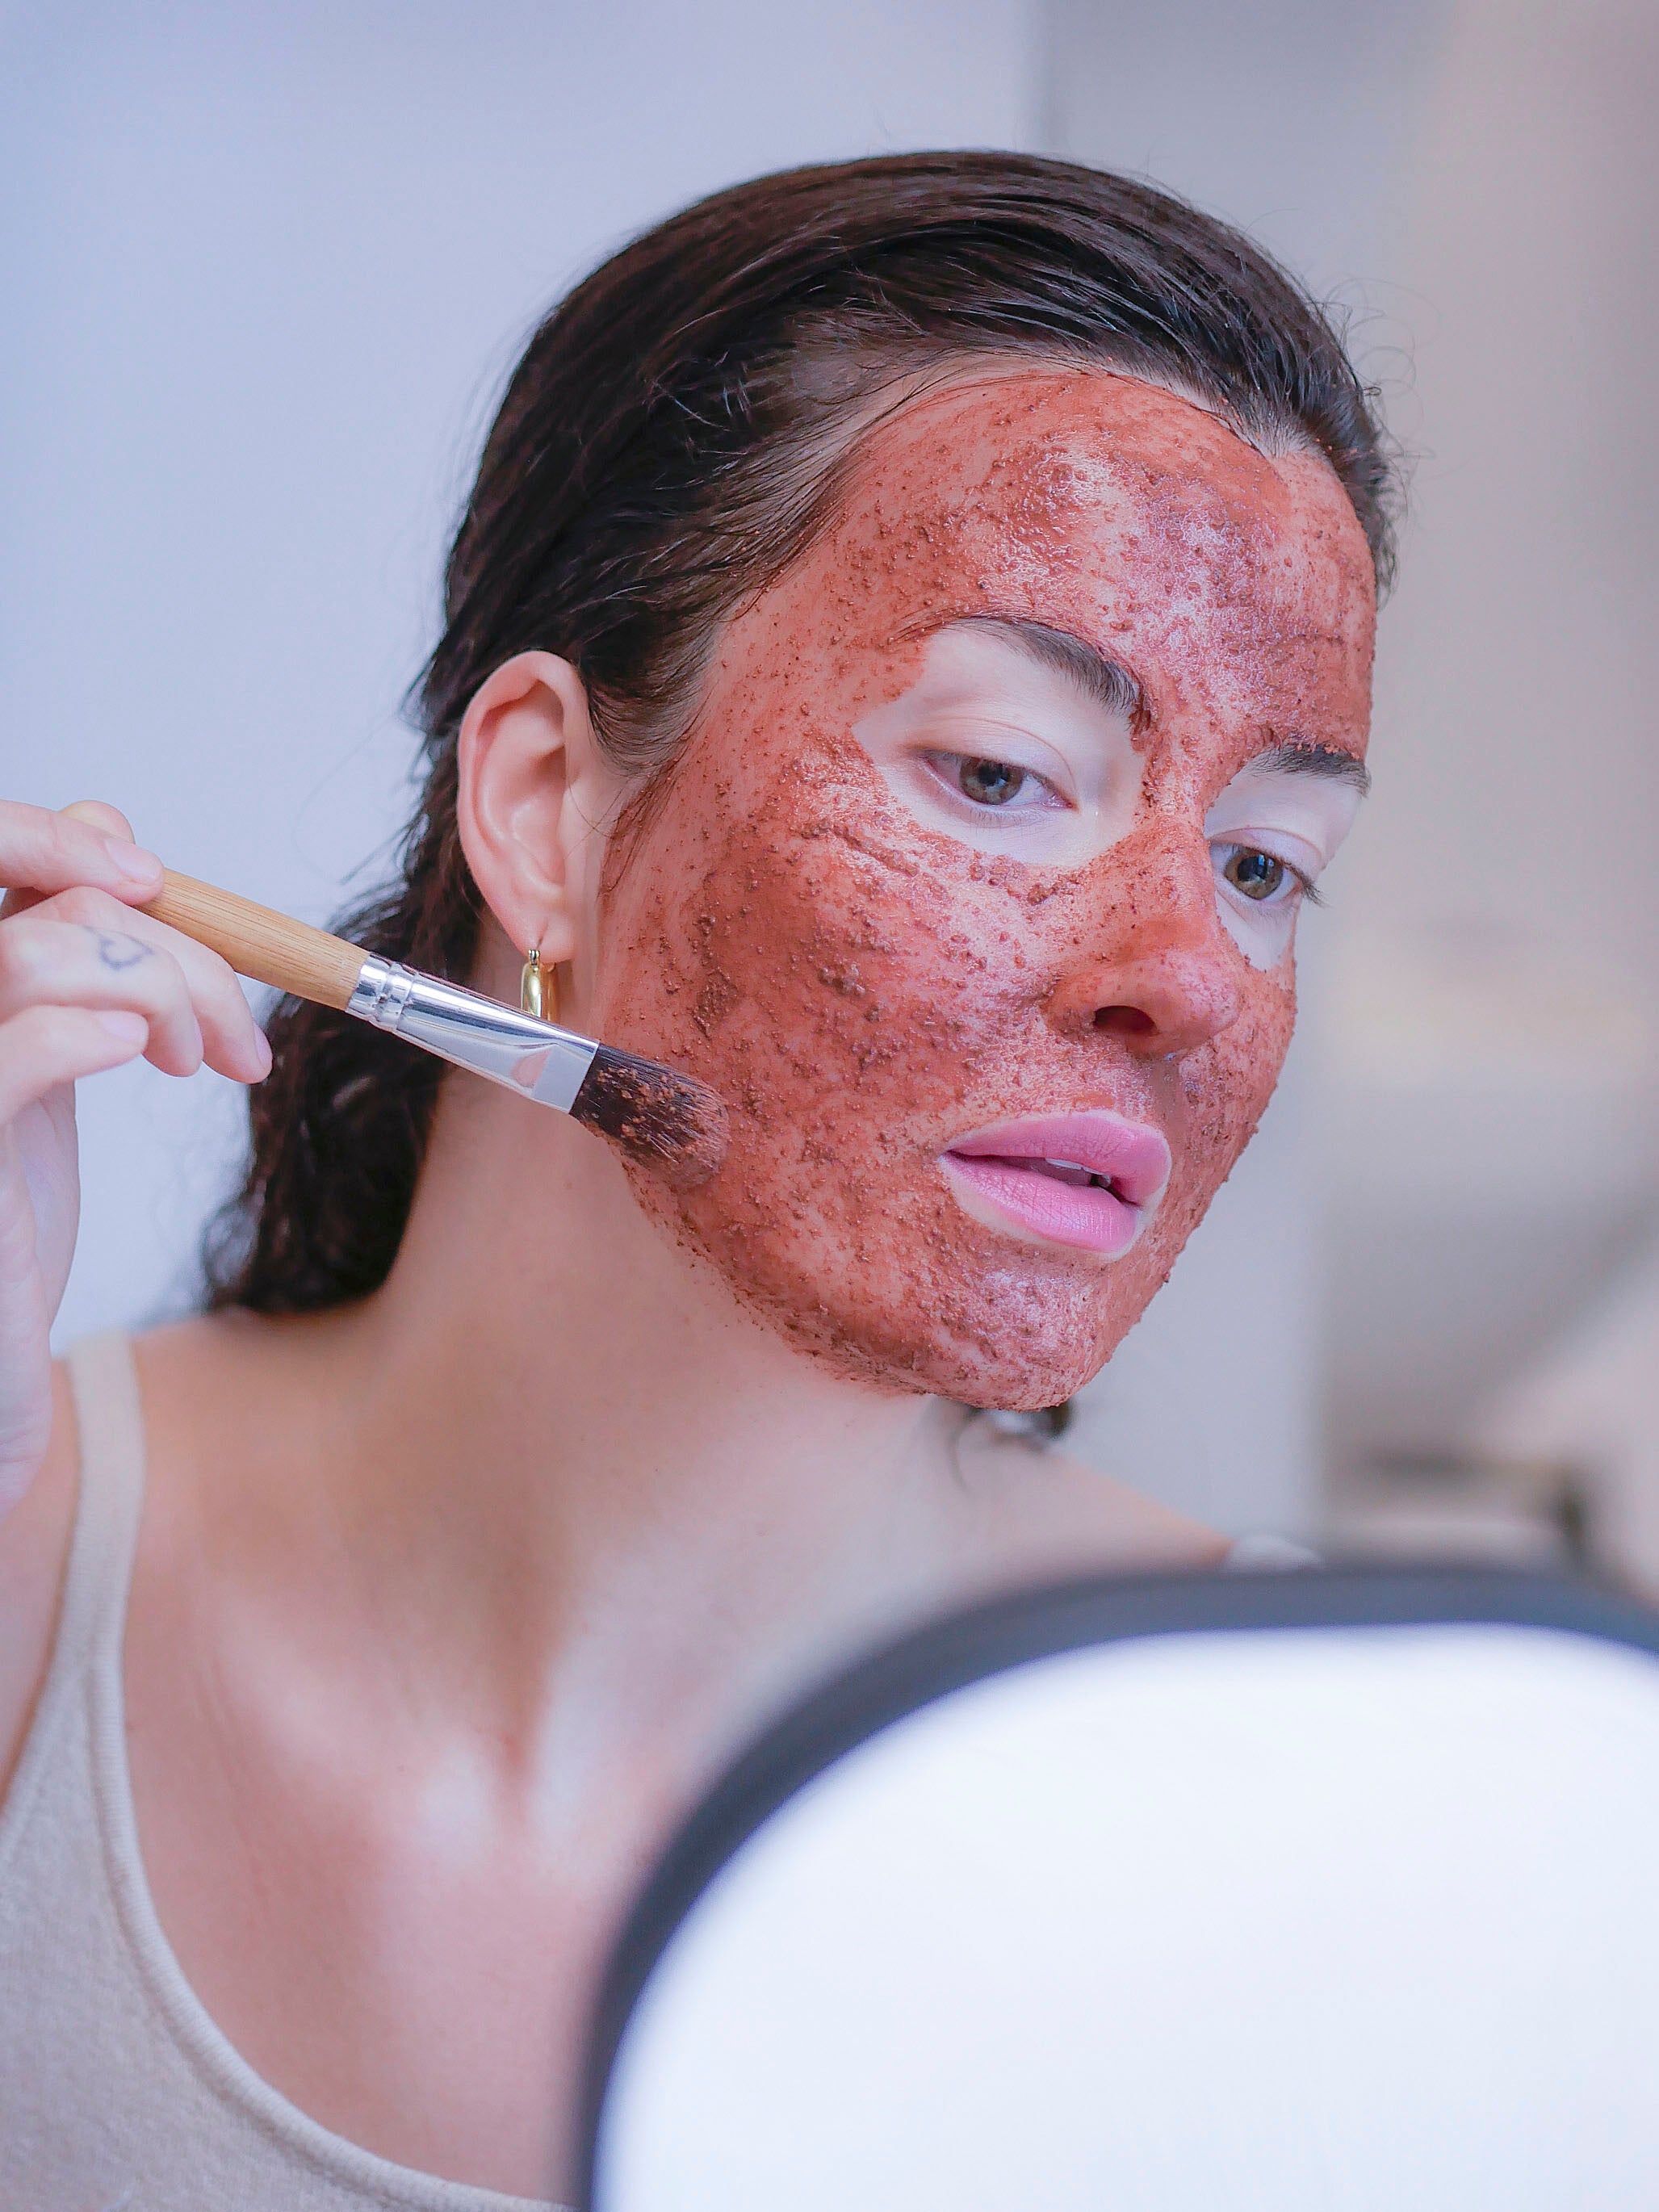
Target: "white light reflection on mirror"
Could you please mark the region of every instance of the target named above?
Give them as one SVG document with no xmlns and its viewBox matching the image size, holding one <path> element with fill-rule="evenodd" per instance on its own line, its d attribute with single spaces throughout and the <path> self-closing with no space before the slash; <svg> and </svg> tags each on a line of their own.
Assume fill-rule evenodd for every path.
<svg viewBox="0 0 1659 2212">
<path fill-rule="evenodd" d="M 1651 2123 L 1659 2044 L 1659 1661 L 1630 1648 L 1542 1629 L 1455 1625 L 1171 1636 L 1067 1652 L 974 1684 L 891 1727 L 809 1784 L 740 1848 L 671 1942 L 625 2033 L 605 2112 L 598 2212 L 1467 2212 L 1479 2204 L 1524 2212 L 1659 2203 L 1659 2133 Z"/>
</svg>

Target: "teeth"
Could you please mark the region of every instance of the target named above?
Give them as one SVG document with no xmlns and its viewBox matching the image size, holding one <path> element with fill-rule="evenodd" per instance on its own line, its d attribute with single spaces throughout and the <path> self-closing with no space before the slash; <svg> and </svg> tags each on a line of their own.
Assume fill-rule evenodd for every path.
<svg viewBox="0 0 1659 2212">
<path fill-rule="evenodd" d="M 1040 1170 L 1048 1172 L 1056 1179 L 1078 1186 L 1097 1188 L 1109 1188 L 1109 1180 L 1072 1161 L 1045 1158 L 1034 1164 Z"/>
</svg>

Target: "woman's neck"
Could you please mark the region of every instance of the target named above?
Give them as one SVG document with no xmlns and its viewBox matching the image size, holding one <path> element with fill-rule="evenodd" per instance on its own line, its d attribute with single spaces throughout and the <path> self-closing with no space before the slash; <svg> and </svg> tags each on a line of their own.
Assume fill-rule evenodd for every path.
<svg viewBox="0 0 1659 2212">
<path fill-rule="evenodd" d="M 583 1131 L 481 1086 L 447 1085 L 416 1200 L 392 1277 L 362 1306 L 294 1329 L 289 1350 L 309 1379 L 291 1382 L 317 1431 L 305 1510 L 338 1532 L 337 1554 L 357 1607 L 382 1620 L 426 1696 L 474 1708 L 454 1717 L 509 1740 L 531 1767 L 557 1750 L 566 1772 L 572 1732 L 597 1741 L 673 1724 L 687 1739 L 728 1738 L 851 1644 L 905 1621 L 950 1584 L 963 1533 L 953 1448 L 962 1417 L 937 1401 L 840 1378 L 739 1304 L 716 1273 L 645 1219 L 614 1159 Z"/>
</svg>

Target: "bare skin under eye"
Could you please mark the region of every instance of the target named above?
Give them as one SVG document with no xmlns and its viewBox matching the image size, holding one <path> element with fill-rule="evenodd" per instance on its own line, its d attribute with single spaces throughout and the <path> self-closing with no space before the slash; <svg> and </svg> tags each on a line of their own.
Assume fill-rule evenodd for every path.
<svg viewBox="0 0 1659 2212">
<path fill-rule="evenodd" d="M 1142 762 L 1127 718 L 1107 714 L 1066 675 L 1034 659 L 1009 629 L 985 621 L 950 624 L 923 641 L 921 669 L 915 684 L 856 722 L 854 733 L 896 799 L 915 813 L 921 823 L 963 838 L 983 852 L 1075 866 L 1128 830 L 1141 792 Z"/>
<path fill-rule="evenodd" d="M 716 1182 L 689 1200 L 640 1194 L 797 1342 L 850 1372 L 992 1404 L 1053 1403 L 1095 1371 L 1162 1279 L 1270 1096 L 1294 1017 L 1289 955 L 1257 967 L 1223 927 L 1204 812 L 1254 757 L 1296 732 L 1364 750 L 1373 600 L 1364 538 L 1328 466 L 1306 454 L 1268 460 L 1188 402 L 1120 377 L 1057 372 L 963 385 L 908 409 L 870 441 L 838 520 L 799 565 L 731 625 L 673 785 L 611 889 L 612 945 L 598 1008 L 605 1036 L 672 1055 L 716 1085 L 733 1107 L 733 1153 Z M 989 615 L 1069 630 L 1130 664 L 1149 688 L 1148 733 L 1123 729 L 1085 799 L 1109 832 L 1085 854 L 1010 854 L 1006 824 L 981 838 L 921 817 L 894 778 L 931 776 L 941 811 L 951 798 L 927 753 L 996 758 L 935 726 L 973 719 L 946 702 L 909 750 L 880 720 L 924 678 L 930 635 Z M 1163 1132 L 1175 1159 L 1170 1187 L 1146 1234 L 1111 1267 L 1014 1245 L 962 1212 L 939 1163 L 955 1134 L 1006 1116 L 1103 1108 Z M 1101 724 L 1057 679 L 1047 708 Z M 1067 731 L 1054 721 L 1035 734 L 1063 753 Z"/>
</svg>

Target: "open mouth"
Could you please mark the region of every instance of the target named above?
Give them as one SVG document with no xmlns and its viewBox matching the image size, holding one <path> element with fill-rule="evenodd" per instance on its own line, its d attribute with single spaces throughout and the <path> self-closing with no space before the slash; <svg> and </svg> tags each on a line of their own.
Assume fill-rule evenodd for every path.
<svg viewBox="0 0 1659 2212">
<path fill-rule="evenodd" d="M 1048 1243 L 1116 1258 L 1129 1249 L 1150 1219 L 1169 1178 L 1171 1155 L 1161 1133 L 1098 1109 L 1076 1114 L 1036 1117 L 976 1130 L 956 1140 L 940 1158 L 954 1194 L 971 1217 L 1024 1241 Z"/>
</svg>

